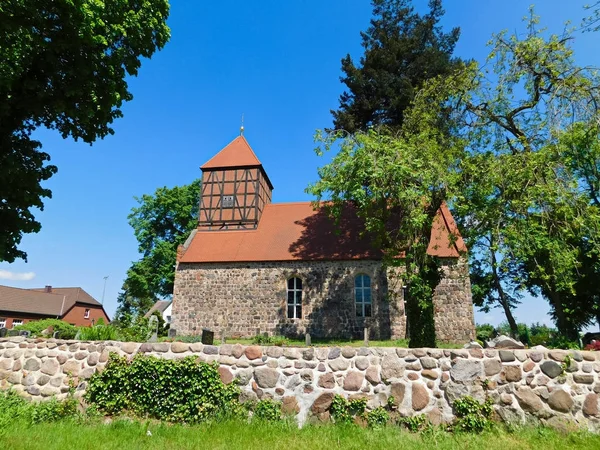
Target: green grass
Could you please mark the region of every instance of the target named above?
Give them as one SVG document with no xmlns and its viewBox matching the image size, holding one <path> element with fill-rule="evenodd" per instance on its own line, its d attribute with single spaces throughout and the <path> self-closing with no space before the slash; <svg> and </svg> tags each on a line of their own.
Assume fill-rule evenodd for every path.
<svg viewBox="0 0 600 450">
<path fill-rule="evenodd" d="M 412 434 L 395 427 L 379 429 L 365 429 L 354 426 L 309 426 L 299 429 L 292 423 L 217 423 L 191 427 L 118 420 L 110 424 L 80 424 L 70 421 L 64 421 L 31 425 L 19 422 L 0 430 L 0 440 L 4 448 L 19 449 L 43 448 L 47 450 L 57 449 L 200 449 L 284 449 L 288 450 L 323 449 L 327 450 L 340 449 L 394 449 L 421 450 L 425 448 L 446 449 L 524 450 L 595 449 L 600 448 L 600 436 L 582 432 L 563 434 L 544 428 L 525 428 L 511 433 L 498 429 L 478 435 L 452 434 L 437 430 L 421 434 Z M 151 436 L 146 435 L 149 429 Z"/>
<path fill-rule="evenodd" d="M 336 346 L 341 347 L 345 346 L 356 347 L 364 347 L 364 340 L 323 339 L 312 338 L 311 346 L 320 347 L 324 346 L 329 347 Z M 408 347 L 408 340 L 404 339 L 397 340 L 369 340 L 369 346 L 374 347 Z M 285 346 L 290 347 L 305 347 L 305 341 L 300 339 L 295 339 L 287 338 Z M 249 345 L 253 344 L 253 339 L 226 339 L 226 343 L 231 344 L 238 344 Z M 218 345 L 222 342 L 219 340 L 215 340 L 215 345 Z M 456 343 L 450 347 L 457 348 Z M 273 344 L 260 344 L 268 346 Z"/>
</svg>

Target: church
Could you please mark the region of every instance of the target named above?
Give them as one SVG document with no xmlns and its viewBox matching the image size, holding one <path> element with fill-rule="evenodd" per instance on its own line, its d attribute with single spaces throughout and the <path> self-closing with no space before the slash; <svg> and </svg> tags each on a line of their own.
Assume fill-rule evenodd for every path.
<svg viewBox="0 0 600 450">
<path fill-rule="evenodd" d="M 406 337 L 407 327 L 401 277 L 382 266 L 380 254 L 361 233 L 361 222 L 349 205 L 336 226 L 324 213 L 309 202 L 271 203 L 273 186 L 263 166 L 243 135 L 240 135 L 203 165 L 198 226 L 178 250 L 172 308 L 172 327 L 180 335 L 198 335 L 205 328 L 231 338 L 252 337 L 266 332 L 270 335 L 300 336 L 306 333 L 319 338 L 362 338 L 365 327 L 371 339 L 400 339 Z M 435 218 L 428 253 L 440 258 L 444 275 L 434 294 L 434 314 L 436 338 L 439 342 L 464 343 L 476 337 L 466 247 L 449 210 L 444 203 Z"/>
</svg>

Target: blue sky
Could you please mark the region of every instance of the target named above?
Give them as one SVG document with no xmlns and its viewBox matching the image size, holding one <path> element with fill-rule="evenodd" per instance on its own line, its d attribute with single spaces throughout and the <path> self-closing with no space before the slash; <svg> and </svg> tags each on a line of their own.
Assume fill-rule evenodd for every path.
<svg viewBox="0 0 600 450">
<path fill-rule="evenodd" d="M 325 162 L 313 154 L 313 131 L 332 125 L 329 109 L 336 108 L 343 86 L 340 82 L 340 59 L 348 53 L 358 58 L 361 54 L 359 31 L 366 29 L 372 13 L 368 0 L 282 0 L 198 2 L 173 0 L 169 22 L 173 38 L 162 51 L 143 63 L 138 77 L 128 81 L 135 99 L 123 107 L 124 117 L 114 124 L 115 134 L 91 146 L 62 139 L 57 133 L 43 130 L 36 134 L 60 171 L 45 184 L 54 194 L 37 217 L 42 223 L 41 233 L 25 236 L 20 247 L 28 253 L 28 262 L 0 263 L 0 284 L 22 287 L 52 286 L 81 286 L 100 301 L 105 277 L 109 275 L 104 302 L 110 315 L 116 308 L 116 297 L 130 263 L 138 258 L 137 244 L 126 218 L 137 197 L 154 191 L 157 187 L 187 184 L 200 175 L 199 167 L 238 134 L 243 112 L 246 137 L 257 154 L 275 187 L 273 202 L 310 200 L 303 189 L 317 177 L 316 168 Z M 444 26 L 462 28 L 456 55 L 484 62 L 487 53 L 486 44 L 492 33 L 502 30 L 524 32 L 523 18 L 530 2 L 519 0 L 490 1 L 472 0 L 445 0 Z M 585 14 L 584 1 L 542 0 L 536 10 L 550 32 L 561 32 L 567 19 L 578 25 Z M 600 33 L 577 34 L 574 44 L 578 64 L 600 66 L 600 57 L 595 49 Z M 516 311 L 518 321 L 549 323 L 546 301 L 528 298 Z M 476 313 L 477 322 L 498 323 L 504 319 L 500 309 L 487 314 Z M 415 0 L 415 6 L 421 11 L 428 2 Z"/>
</svg>

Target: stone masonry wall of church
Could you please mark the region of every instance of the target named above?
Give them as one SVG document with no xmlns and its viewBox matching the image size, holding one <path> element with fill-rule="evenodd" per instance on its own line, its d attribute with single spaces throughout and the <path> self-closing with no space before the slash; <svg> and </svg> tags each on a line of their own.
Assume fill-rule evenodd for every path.
<svg viewBox="0 0 600 450">
<path fill-rule="evenodd" d="M 397 277 L 386 276 L 379 261 L 360 261 L 276 262 L 179 264 L 176 273 L 173 301 L 173 328 L 181 335 L 200 334 L 203 328 L 208 328 L 219 335 L 224 332 L 228 337 L 250 337 L 266 332 L 272 335 L 302 335 L 307 332 L 313 337 L 362 338 L 364 326 L 368 327 L 370 337 L 378 339 L 398 339 L 406 336 L 406 322 L 401 284 Z M 445 277 L 437 288 L 434 301 L 437 338 L 443 342 L 465 342 L 474 337 L 473 311 L 467 265 L 448 259 L 444 264 Z M 373 307 L 372 318 L 356 318 L 354 295 L 354 279 L 359 273 L 371 276 Z M 302 320 L 286 318 L 287 280 L 295 275 L 303 280 Z"/>
</svg>

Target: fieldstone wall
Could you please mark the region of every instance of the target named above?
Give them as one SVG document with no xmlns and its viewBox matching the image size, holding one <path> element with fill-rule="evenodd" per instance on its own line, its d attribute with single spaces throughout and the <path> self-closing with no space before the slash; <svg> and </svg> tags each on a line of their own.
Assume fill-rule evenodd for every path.
<svg viewBox="0 0 600 450">
<path fill-rule="evenodd" d="M 314 337 L 362 338 L 364 327 L 368 327 L 371 338 L 384 339 L 397 339 L 406 337 L 406 320 L 401 279 L 396 274 L 386 273 L 379 261 L 323 261 L 195 264 L 182 263 L 177 266 L 173 299 L 173 328 L 181 335 L 200 335 L 202 328 L 209 328 L 219 335 L 223 332 L 230 337 L 250 337 L 266 332 L 272 335 L 298 336 L 308 332 Z M 442 342 L 466 343 L 474 337 L 474 318 L 467 264 L 464 260 L 448 259 L 443 261 L 444 278 L 436 290 L 434 301 L 437 339 Z M 370 275 L 372 288 L 372 317 L 366 318 L 356 317 L 354 297 L 354 277 L 360 274 Z M 303 282 L 302 319 L 288 319 L 286 313 L 287 279 L 298 276 Z"/>
<path fill-rule="evenodd" d="M 171 359 L 193 355 L 204 361 L 217 361 L 222 381 L 229 383 L 236 379 L 242 390 L 242 401 L 269 398 L 282 401 L 284 411 L 296 415 L 300 425 L 309 420 L 328 420 L 331 402 L 335 393 L 352 398 L 363 397 L 368 400 L 368 409 L 386 405 L 391 395 L 401 415 L 426 414 L 435 424 L 453 420 L 452 403 L 459 398 L 468 394 L 482 401 L 487 395 L 493 399 L 498 418 L 511 423 L 539 422 L 554 426 L 567 427 L 572 424 L 594 430 L 600 429 L 600 352 L 557 351 L 538 348 L 523 350 L 460 349 L 456 350 L 429 349 L 326 347 L 292 348 L 232 345 L 206 346 L 199 343 L 155 343 L 85 342 L 15 338 L 0 339 L 0 388 L 12 388 L 26 396 L 37 400 L 52 396 L 65 397 L 70 380 L 77 385 L 77 396 L 84 392 L 88 378 L 96 371 L 103 369 L 110 351 L 133 358 L 138 352 Z"/>
</svg>

